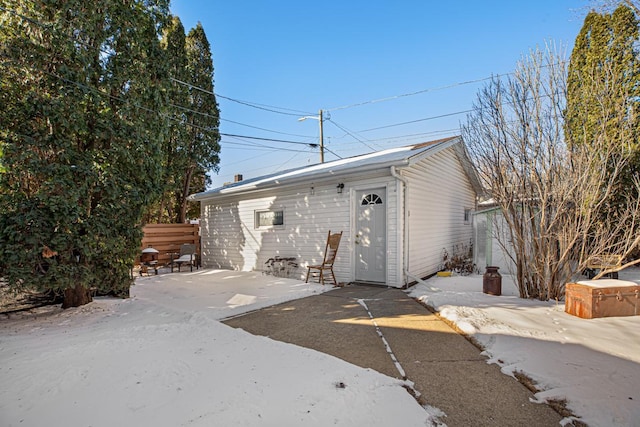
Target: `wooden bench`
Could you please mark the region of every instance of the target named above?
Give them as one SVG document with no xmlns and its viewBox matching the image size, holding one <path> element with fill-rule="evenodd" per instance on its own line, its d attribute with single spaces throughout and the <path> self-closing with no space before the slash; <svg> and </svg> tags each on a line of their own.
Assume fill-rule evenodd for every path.
<svg viewBox="0 0 640 427">
<path fill-rule="evenodd" d="M 621 255 L 609 254 L 605 254 L 603 255 L 598 255 L 590 256 L 587 261 L 584 273 L 589 279 L 593 279 L 597 275 L 599 271 L 610 269 L 616 269 L 621 267 L 623 258 Z M 618 272 L 614 271 L 606 275 L 608 277 L 614 279 L 618 279 Z"/>
</svg>

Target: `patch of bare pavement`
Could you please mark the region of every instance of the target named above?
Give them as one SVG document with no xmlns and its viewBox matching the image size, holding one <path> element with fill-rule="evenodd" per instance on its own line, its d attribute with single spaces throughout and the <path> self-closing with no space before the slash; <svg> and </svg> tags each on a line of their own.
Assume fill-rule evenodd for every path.
<svg viewBox="0 0 640 427">
<path fill-rule="evenodd" d="M 533 393 L 515 379 L 502 373 L 497 365 L 489 364 L 476 347 L 433 313 L 398 289 L 379 287 L 350 285 L 332 291 L 270 307 L 224 321 L 228 325 L 258 335 L 316 350 L 365 368 L 369 368 L 393 377 L 410 381 L 414 385 L 409 390 L 421 404 L 438 408 L 445 413 L 441 421 L 448 426 L 558 426 L 563 417 L 546 404 L 533 403 Z"/>
</svg>

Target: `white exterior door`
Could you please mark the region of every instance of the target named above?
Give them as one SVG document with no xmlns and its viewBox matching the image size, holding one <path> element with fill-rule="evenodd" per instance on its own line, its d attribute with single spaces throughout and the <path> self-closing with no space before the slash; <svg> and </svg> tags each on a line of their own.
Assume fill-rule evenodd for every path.
<svg viewBox="0 0 640 427">
<path fill-rule="evenodd" d="M 386 283 L 386 204 L 386 188 L 379 188 L 371 190 L 356 191 L 356 225 L 355 246 L 356 266 L 355 277 L 356 281 Z"/>
</svg>

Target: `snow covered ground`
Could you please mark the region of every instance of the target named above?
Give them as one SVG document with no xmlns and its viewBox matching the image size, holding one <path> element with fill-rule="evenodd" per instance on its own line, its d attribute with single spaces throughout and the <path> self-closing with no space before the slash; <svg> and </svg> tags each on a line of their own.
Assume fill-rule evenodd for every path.
<svg viewBox="0 0 640 427">
<path fill-rule="evenodd" d="M 39 316 L 0 320 L 0 426 L 171 426 L 361 426 L 389 426 L 394 425 L 425 426 L 431 417 L 402 387 L 402 382 L 371 370 L 366 370 L 321 353 L 249 334 L 220 323 L 219 319 L 273 304 L 322 292 L 331 288 L 258 274 L 213 270 L 202 270 L 194 273 L 178 273 L 139 278 L 129 300 L 99 299 L 84 307 L 62 311 L 58 308 L 41 311 Z"/>
<path fill-rule="evenodd" d="M 250 273 L 213 270 L 203 270 L 139 278 L 129 300 L 101 298 L 84 307 L 62 311 L 56 307 L 37 310 L 37 315 L 13 316 L 0 322 L 0 426 L 105 426 L 122 425 L 151 426 L 273 425 L 428 426 L 433 418 L 403 389 L 400 381 L 317 352 L 245 333 L 220 323 L 221 319 L 281 302 L 324 292 L 330 288 Z M 439 309 L 442 314 L 484 345 L 491 362 L 498 363 L 506 374 L 522 370 L 539 384 L 538 399 L 567 398 L 570 408 L 591 426 L 639 426 L 640 418 L 640 316 L 585 320 L 565 314 L 563 303 L 520 300 L 510 277 L 503 277 L 503 297 L 482 294 L 482 276 L 431 278 L 427 284 L 414 287 L 410 294 Z M 620 278 L 640 282 L 637 269 Z"/>
<path fill-rule="evenodd" d="M 427 282 L 429 286 L 419 285 L 411 289 L 410 294 L 437 309 L 442 316 L 455 323 L 459 328 L 482 344 L 491 362 L 499 364 L 505 374 L 522 371 L 535 381 L 540 392 L 535 395 L 540 400 L 557 398 L 567 399 L 569 408 L 590 426 L 640 426 L 640 316 L 581 319 L 564 312 L 564 303 L 523 300 L 517 297 L 518 292 L 511 276 L 503 276 L 501 297 L 482 294 L 482 276 L 462 277 L 434 277 Z M 640 283 L 640 269 L 634 268 L 620 272 L 620 279 Z"/>
</svg>

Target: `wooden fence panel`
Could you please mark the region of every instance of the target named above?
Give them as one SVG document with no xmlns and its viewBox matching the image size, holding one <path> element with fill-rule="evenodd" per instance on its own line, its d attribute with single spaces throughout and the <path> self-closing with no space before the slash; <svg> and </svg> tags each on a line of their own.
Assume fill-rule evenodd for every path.
<svg viewBox="0 0 640 427">
<path fill-rule="evenodd" d="M 200 237 L 198 224 L 148 224 L 143 228 L 144 236 L 142 240 L 141 250 L 151 246 L 158 251 L 158 265 L 165 265 L 169 263 L 171 259 L 171 254 L 178 254 L 182 244 L 195 244 L 197 249 L 198 257 L 200 253 Z"/>
</svg>

